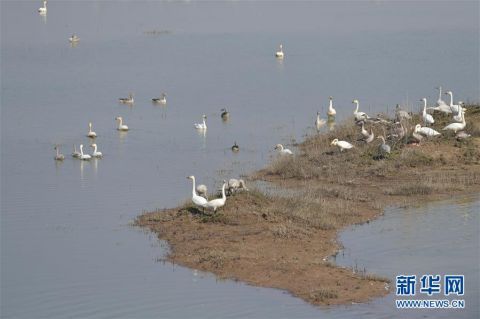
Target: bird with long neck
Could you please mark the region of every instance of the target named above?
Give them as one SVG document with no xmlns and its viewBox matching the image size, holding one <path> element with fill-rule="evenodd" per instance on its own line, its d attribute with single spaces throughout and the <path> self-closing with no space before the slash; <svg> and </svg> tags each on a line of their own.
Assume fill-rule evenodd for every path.
<svg viewBox="0 0 480 319">
<path fill-rule="evenodd" d="M 336 111 L 333 107 L 333 98 L 331 95 L 329 98 L 329 107 L 327 113 L 328 117 L 335 117 L 336 113 Z"/>
<path fill-rule="evenodd" d="M 214 212 L 219 208 L 224 206 L 226 202 L 226 195 L 225 190 L 226 184 L 227 184 L 225 180 L 223 181 L 222 190 L 222 197 L 209 201 L 206 206 L 208 208 L 213 209 Z"/>
<path fill-rule="evenodd" d="M 204 197 L 200 196 L 196 193 L 195 181 L 195 177 L 192 175 L 193 176 L 188 176 L 187 178 L 192 180 L 192 200 L 194 204 L 203 208 L 206 208 L 206 206 L 208 202 Z"/>
</svg>

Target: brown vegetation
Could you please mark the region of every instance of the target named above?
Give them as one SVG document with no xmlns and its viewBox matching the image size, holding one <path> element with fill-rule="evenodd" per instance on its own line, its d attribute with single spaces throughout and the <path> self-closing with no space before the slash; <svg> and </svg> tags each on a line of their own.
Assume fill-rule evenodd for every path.
<svg viewBox="0 0 480 319">
<path fill-rule="evenodd" d="M 387 205 L 410 205 L 420 201 L 446 198 L 458 193 L 479 191 L 480 186 L 480 106 L 469 106 L 466 114 L 468 131 L 473 137 L 459 142 L 451 133 L 438 138 L 424 139 L 419 146 L 408 144 L 408 137 L 388 140 L 393 152 L 385 157 L 377 157 L 379 141 L 366 144 L 357 140 L 360 136 L 358 127 L 353 124 L 345 124 L 328 133 L 311 136 L 299 145 L 296 156 L 279 157 L 264 169 L 254 174 L 250 179 L 270 181 L 276 188 L 289 190 L 288 195 L 274 195 L 254 190 L 237 194 L 228 198 L 226 206 L 214 215 L 204 215 L 189 203 L 177 208 L 148 213 L 138 217 L 136 224 L 151 229 L 170 244 L 171 249 L 167 259 L 185 266 L 211 272 L 220 277 L 236 279 L 254 285 L 284 289 L 309 302 L 322 305 L 362 302 L 387 293 L 386 285 L 387 279 L 353 269 L 338 268 L 326 259 L 340 248 L 335 240 L 339 230 L 349 225 L 366 222 L 381 213 Z M 335 138 L 353 142 L 355 148 L 342 152 L 329 144 Z M 436 129 L 440 131 L 447 123 L 448 117 L 436 116 Z M 375 135 L 388 133 L 388 126 L 373 124 Z"/>
</svg>

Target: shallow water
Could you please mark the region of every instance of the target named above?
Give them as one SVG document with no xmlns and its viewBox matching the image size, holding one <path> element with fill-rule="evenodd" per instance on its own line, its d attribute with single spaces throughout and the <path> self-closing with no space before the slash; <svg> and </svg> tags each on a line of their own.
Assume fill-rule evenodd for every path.
<svg viewBox="0 0 480 319">
<path fill-rule="evenodd" d="M 456 99 L 479 100 L 478 2 L 448 3 L 321 2 L 317 3 L 197 2 L 50 1 L 46 18 L 37 14 L 38 2 L 1 1 L 1 317 L 57 317 L 299 317 L 355 315 L 356 308 L 321 310 L 277 290 L 255 288 L 232 282 L 222 282 L 187 269 L 157 262 L 166 250 L 152 235 L 130 226 L 131 221 L 144 210 L 173 206 L 188 198 L 191 185 L 184 177 L 193 174 L 211 189 L 219 188 L 221 180 L 262 167 L 269 159 L 277 142 L 288 144 L 311 132 L 316 111 L 325 112 L 329 94 L 334 96 L 339 121 L 351 115 L 353 98 L 360 98 L 361 108 L 371 113 L 390 111 L 396 103 L 407 103 L 416 110 L 420 96 L 436 99 L 435 85 L 453 89 Z M 69 155 L 72 143 L 83 143 L 90 153 L 86 136 L 89 120 L 98 135 L 96 141 L 105 158 L 85 163 L 68 158 L 62 163 L 53 162 L 53 144 L 60 144 L 63 154 Z M 121 115 L 132 130 L 121 135 L 116 131 L 114 117 Z M 202 137 L 192 127 L 206 113 L 208 132 Z M 167 107 L 152 105 L 149 100 L 163 91 L 167 92 Z M 137 102 L 131 107 L 117 103 L 117 99 L 133 91 Z M 279 62 L 272 56 L 280 41 L 284 44 L 286 59 Z M 218 113 L 223 106 L 231 111 L 231 120 L 223 124 Z M 74 48 L 67 41 L 73 32 L 81 38 Z M 151 36 L 144 31 L 171 30 L 170 34 Z M 242 150 L 233 155 L 229 148 L 236 139 Z"/>
</svg>

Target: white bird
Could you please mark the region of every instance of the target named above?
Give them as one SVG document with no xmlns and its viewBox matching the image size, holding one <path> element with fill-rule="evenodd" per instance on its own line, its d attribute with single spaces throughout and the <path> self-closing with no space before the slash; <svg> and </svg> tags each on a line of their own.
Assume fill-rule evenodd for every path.
<svg viewBox="0 0 480 319">
<path fill-rule="evenodd" d="M 81 154 L 79 154 L 81 153 L 77 151 L 76 146 L 77 145 L 73 144 L 73 151 L 71 155 L 71 156 L 75 158 L 79 158 Z"/>
<path fill-rule="evenodd" d="M 219 208 L 224 206 L 226 202 L 226 195 L 225 193 L 226 181 L 223 181 L 222 190 L 222 197 L 207 202 L 206 207 L 206 208 L 213 209 L 214 212 Z"/>
<path fill-rule="evenodd" d="M 359 112 L 359 101 L 356 99 L 351 102 L 355 104 L 356 104 L 356 108 L 353 113 L 356 121 L 359 121 L 369 119 L 369 116 L 364 112 Z"/>
<path fill-rule="evenodd" d="M 119 102 L 121 103 L 128 104 L 133 104 L 134 102 L 134 98 L 133 93 L 129 93 L 129 96 L 126 98 L 119 98 Z"/>
<path fill-rule="evenodd" d="M 187 178 L 192 180 L 193 183 L 192 188 L 192 200 L 194 204 L 203 208 L 206 208 L 207 203 L 208 203 L 207 199 L 201 196 L 197 195 L 195 185 L 195 177 L 193 176 L 188 176 Z"/>
<path fill-rule="evenodd" d="M 43 3 L 43 7 L 40 7 L 38 10 L 39 13 L 42 14 L 46 14 L 47 12 L 47 0 L 44 0 Z"/>
<path fill-rule="evenodd" d="M 285 147 L 281 144 L 277 144 L 274 149 L 279 151 L 280 154 L 285 155 L 293 155 L 293 153 L 290 149 L 284 148 Z"/>
<path fill-rule="evenodd" d="M 243 179 L 233 179 L 233 178 L 228 181 L 228 190 L 229 194 L 232 194 L 237 191 L 242 190 L 248 191 L 248 189 Z"/>
<path fill-rule="evenodd" d="M 442 134 L 432 128 L 426 127 L 421 127 L 421 125 L 420 124 L 416 124 L 414 132 L 417 133 L 419 133 L 425 136 L 429 137 L 438 136 Z"/>
<path fill-rule="evenodd" d="M 435 123 L 434 122 L 433 116 L 427 113 L 426 110 L 427 106 L 427 102 L 426 98 L 421 98 L 423 99 L 419 100 L 424 102 L 424 105 L 422 115 L 423 120 L 425 125 L 431 124 Z"/>
<path fill-rule="evenodd" d="M 450 96 L 450 102 L 448 106 L 450 107 L 451 113 L 455 114 L 455 115 L 459 113 L 462 108 L 460 105 L 457 105 L 453 104 L 453 93 L 450 91 L 446 91 L 445 94 Z"/>
<path fill-rule="evenodd" d="M 441 98 L 442 98 L 442 88 L 440 87 L 436 88 L 439 89 L 439 97 L 436 103 L 436 106 L 434 107 L 429 107 L 426 109 L 430 109 L 442 112 L 443 113 L 449 114 L 452 113 L 450 106 L 445 103 Z"/>
<path fill-rule="evenodd" d="M 194 126 L 196 129 L 201 130 L 206 130 L 207 128 L 206 121 L 206 117 L 207 119 L 206 115 L 202 115 L 203 123 L 195 123 Z"/>
<path fill-rule="evenodd" d="M 166 96 L 165 92 L 164 94 L 163 92 L 160 97 L 156 98 L 152 98 L 152 102 L 164 105 L 167 103 Z"/>
<path fill-rule="evenodd" d="M 385 138 L 382 136 L 378 136 L 377 138 L 382 140 L 382 142 L 379 146 L 379 152 L 382 154 L 388 153 L 388 155 L 391 151 L 391 147 L 387 144 L 386 145 Z"/>
<path fill-rule="evenodd" d="M 99 158 L 103 157 L 103 154 L 99 151 L 97 149 L 97 144 L 93 143 L 92 145 L 91 143 L 91 146 L 94 150 L 91 156 L 94 157 Z"/>
<path fill-rule="evenodd" d="M 281 43 L 279 46 L 279 52 L 278 50 L 275 54 L 275 58 L 276 57 L 280 59 L 283 59 L 284 57 L 283 47 Z"/>
<path fill-rule="evenodd" d="M 453 116 L 453 120 L 456 122 L 462 122 L 463 120 L 463 118 L 465 110 L 464 108 L 461 108 L 459 113 L 458 114 Z"/>
<path fill-rule="evenodd" d="M 74 34 L 72 34 L 72 35 L 69 39 L 69 41 L 72 43 L 77 42 L 81 39 Z"/>
<path fill-rule="evenodd" d="M 340 150 L 341 152 L 345 149 L 350 149 L 354 147 L 353 145 L 348 142 L 344 141 L 339 141 L 338 139 L 334 139 L 331 143 L 331 145 L 333 145 L 337 146 Z"/>
<path fill-rule="evenodd" d="M 402 109 L 401 110 L 399 103 L 398 105 L 397 103 L 395 113 L 397 122 L 398 121 L 402 121 L 400 120 L 404 119 L 408 120 L 411 119 L 411 115 L 406 111 Z"/>
<path fill-rule="evenodd" d="M 65 157 L 64 156 L 64 155 L 59 153 L 59 146 L 57 145 L 53 148 L 56 150 L 56 154 L 54 158 L 54 159 L 58 161 L 63 161 Z"/>
<path fill-rule="evenodd" d="M 315 121 L 315 125 L 317 130 L 320 130 L 321 127 L 326 124 L 326 120 L 321 118 L 320 116 L 320 112 L 317 112 L 316 120 Z"/>
<path fill-rule="evenodd" d="M 442 87 L 440 86 L 436 88 L 439 90 L 439 96 L 437 101 L 436 104 L 437 107 L 446 106 L 447 106 L 446 102 L 442 100 Z"/>
<path fill-rule="evenodd" d="M 362 120 L 361 127 L 361 133 L 364 138 L 368 138 L 370 135 L 366 129 L 364 127 L 364 123 Z"/>
<path fill-rule="evenodd" d="M 92 124 L 93 123 L 89 122 L 89 130 L 87 134 L 87 137 L 92 138 L 96 138 L 97 136 L 97 134 L 93 131 L 92 130 Z"/>
<path fill-rule="evenodd" d="M 375 136 L 374 135 L 372 127 L 370 130 L 370 134 L 369 135 L 365 140 L 365 141 L 367 144 L 372 142 L 373 141 Z"/>
<path fill-rule="evenodd" d="M 328 117 L 335 117 L 336 113 L 336 111 L 333 107 L 333 98 L 331 95 L 329 98 L 329 107 L 327 113 Z"/>
<path fill-rule="evenodd" d="M 470 134 L 469 134 L 464 131 L 460 131 L 456 133 L 456 138 L 457 140 L 461 140 L 466 139 L 472 135 Z"/>
<path fill-rule="evenodd" d="M 208 199 L 207 194 L 208 190 L 206 185 L 202 184 L 201 184 L 197 186 L 196 185 L 196 190 L 199 195 L 200 196 L 205 197 L 203 198 Z"/>
<path fill-rule="evenodd" d="M 79 159 L 84 160 L 90 160 L 91 158 L 92 157 L 88 154 L 84 154 L 83 151 L 83 144 L 80 144 L 80 155 Z"/>
<path fill-rule="evenodd" d="M 122 131 L 128 131 L 129 129 L 129 127 L 127 125 L 123 124 L 123 118 L 119 116 L 114 119 L 117 121 L 118 121 L 118 125 L 117 130 Z"/>
<path fill-rule="evenodd" d="M 466 125 L 464 113 L 463 111 L 459 113 L 463 114 L 462 115 L 462 122 L 460 123 L 452 123 L 444 127 L 442 130 L 449 130 L 454 132 L 455 133 L 459 132 L 457 131 L 462 131 L 465 127 Z"/>
</svg>

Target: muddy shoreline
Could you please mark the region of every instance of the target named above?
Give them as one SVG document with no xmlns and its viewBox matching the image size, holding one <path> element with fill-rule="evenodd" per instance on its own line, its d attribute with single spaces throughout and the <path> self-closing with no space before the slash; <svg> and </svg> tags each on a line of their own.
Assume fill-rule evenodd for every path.
<svg viewBox="0 0 480 319">
<path fill-rule="evenodd" d="M 392 141 L 392 154 L 379 160 L 374 155 L 379 143 L 372 145 L 357 143 L 352 151 L 340 152 L 329 144 L 332 139 L 357 140 L 358 130 L 352 123 L 341 125 L 336 131 L 309 137 L 297 147 L 295 157 L 280 157 L 250 177 L 250 182 L 256 180 L 267 181 L 277 189 L 292 191 L 292 196 L 278 196 L 265 193 L 255 189 L 230 196 L 225 206 L 215 214 L 204 214 L 188 202 L 175 208 L 145 213 L 136 219 L 135 224 L 153 231 L 161 239 L 167 241 L 171 249 L 165 259 L 180 265 L 212 273 L 221 278 L 239 280 L 252 285 L 282 289 L 310 303 L 318 305 L 333 305 L 363 302 L 388 294 L 390 290 L 389 280 L 375 275 L 338 267 L 327 259 L 341 248 L 336 238 L 339 232 L 350 225 L 368 222 L 382 214 L 386 206 L 408 206 L 430 201 L 446 199 L 456 195 L 480 192 L 480 106 L 470 106 L 468 110 L 467 130 L 473 135 L 469 140 L 458 141 L 450 133 L 435 139 L 422 141 L 420 145 L 410 144 L 408 140 Z M 384 128 L 373 126 L 380 133 Z M 444 125 L 441 117 L 437 125 Z"/>
</svg>

